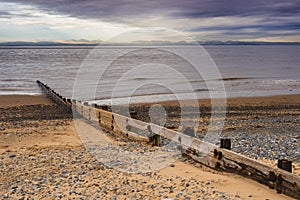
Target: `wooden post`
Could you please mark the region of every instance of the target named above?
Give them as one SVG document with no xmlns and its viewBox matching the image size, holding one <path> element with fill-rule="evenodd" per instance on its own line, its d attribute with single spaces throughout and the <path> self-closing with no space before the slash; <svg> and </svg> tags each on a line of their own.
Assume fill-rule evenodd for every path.
<svg viewBox="0 0 300 200">
<path fill-rule="evenodd" d="M 278 162 L 278 168 L 279 168 L 292 173 L 292 161 L 290 161 L 286 159 L 279 159 Z"/>
<path fill-rule="evenodd" d="M 131 129 L 132 127 L 128 124 L 129 120 L 130 119 L 126 118 L 126 129 L 127 131 L 131 131 Z"/>
<path fill-rule="evenodd" d="M 108 111 L 108 105 L 98 105 L 97 107 L 100 109 Z"/>
<path fill-rule="evenodd" d="M 130 117 L 134 119 L 138 119 L 137 114 L 137 112 L 135 111 L 130 111 Z"/>
<path fill-rule="evenodd" d="M 89 110 L 89 119 L 91 122 L 91 112 L 92 112 L 90 107 Z"/>
<path fill-rule="evenodd" d="M 153 145 L 156 146 L 160 146 L 161 144 L 160 139 L 160 135 L 156 134 L 154 134 L 153 137 Z"/>
<path fill-rule="evenodd" d="M 67 100 L 68 100 L 67 98 L 63 97 L 56 92 L 52 89 L 46 84 L 42 83 L 42 82 L 38 80 L 36 81 L 37 83 L 41 88 L 48 98 L 50 99 L 59 105 L 63 106 L 63 108 L 68 109 L 66 110 L 71 111 L 71 106 Z"/>
<path fill-rule="evenodd" d="M 99 112 L 98 114 L 98 118 L 99 126 L 101 126 L 101 113 Z"/>
<path fill-rule="evenodd" d="M 230 150 L 231 150 L 231 140 L 227 138 L 222 138 L 220 142 L 222 142 L 220 144 L 220 148 L 224 148 Z"/>
<path fill-rule="evenodd" d="M 114 129 L 114 115 L 112 115 L 111 126 L 112 132 Z"/>
<path fill-rule="evenodd" d="M 150 142 L 152 142 L 153 146 L 160 146 L 161 144 L 160 139 L 160 135 L 156 134 L 154 134 L 152 132 L 151 126 L 149 125 L 148 124 L 147 128 L 150 134 L 153 134 L 151 137 L 150 138 Z"/>
</svg>

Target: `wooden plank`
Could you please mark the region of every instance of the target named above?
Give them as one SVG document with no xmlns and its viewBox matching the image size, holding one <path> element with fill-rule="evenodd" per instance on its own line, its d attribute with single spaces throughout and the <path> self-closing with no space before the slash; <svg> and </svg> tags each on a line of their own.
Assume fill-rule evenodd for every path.
<svg viewBox="0 0 300 200">
<path fill-rule="evenodd" d="M 106 110 L 100 110 L 99 108 L 99 111 L 101 115 L 101 118 L 103 116 L 104 117 L 111 118 L 113 114 L 111 113 L 113 112 L 104 111 Z"/>
<path fill-rule="evenodd" d="M 75 107 L 75 111 L 81 115 L 82 113 L 82 105 L 78 103 L 76 103 Z"/>
<path fill-rule="evenodd" d="M 95 109 L 92 109 L 90 113 L 90 120 L 94 122 L 98 122 L 98 118 L 99 120 L 98 115 L 98 114 Z"/>
<path fill-rule="evenodd" d="M 151 140 L 147 137 L 144 137 L 140 135 L 130 131 L 129 131 L 125 133 L 128 138 L 133 140 L 136 141 L 144 142 L 148 142 Z"/>
<path fill-rule="evenodd" d="M 133 129 L 136 128 L 141 128 L 140 126 L 142 123 L 145 127 L 146 124 L 147 123 L 138 121 L 137 123 L 137 127 L 135 126 L 136 124 L 133 123 L 131 118 L 114 113 L 98 109 L 99 108 L 93 108 L 94 112 L 99 113 L 97 114 L 98 116 L 100 112 L 100 121 L 101 121 L 100 125 L 104 126 L 110 130 L 111 130 L 111 125 L 113 125 L 114 129 L 113 131 L 127 137 L 129 139 L 136 141 L 144 142 L 148 142 L 149 138 L 139 134 L 138 133 L 127 130 L 128 126 L 130 126 L 130 122 L 131 124 Z M 146 128 L 144 127 L 143 127 L 144 130 Z"/>
<path fill-rule="evenodd" d="M 101 124 L 107 125 L 111 126 L 112 122 L 112 120 L 108 118 L 101 118 Z"/>
<path fill-rule="evenodd" d="M 256 160 L 247 157 L 225 149 L 221 149 L 217 147 L 211 150 L 206 156 L 202 154 L 194 148 L 189 148 L 185 153 L 195 160 L 205 165 L 215 169 L 238 174 L 254 180 L 266 185 L 292 197 L 296 198 L 300 196 L 300 177 L 291 173 L 287 172 L 283 170 L 274 168 Z"/>
</svg>

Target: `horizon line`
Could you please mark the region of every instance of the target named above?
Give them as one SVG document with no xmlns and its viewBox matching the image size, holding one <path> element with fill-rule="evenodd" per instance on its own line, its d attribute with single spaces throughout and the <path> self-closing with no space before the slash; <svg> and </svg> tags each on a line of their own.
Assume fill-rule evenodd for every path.
<svg viewBox="0 0 300 200">
<path fill-rule="evenodd" d="M 138 46 L 143 45 L 147 46 L 147 45 L 151 46 L 156 45 L 207 45 L 300 45 L 300 42 L 294 41 L 296 42 L 276 41 L 278 42 L 266 41 L 241 41 L 237 40 L 219 41 L 215 40 L 217 41 L 207 40 L 209 41 L 196 41 L 192 42 L 180 41 L 142 41 L 120 42 L 115 42 L 107 43 L 99 41 L 98 43 L 92 43 L 88 41 L 84 42 L 80 42 L 56 41 L 18 41 L 0 42 L 0 46 L 99 46 L 134 46 L 134 45 Z"/>
</svg>

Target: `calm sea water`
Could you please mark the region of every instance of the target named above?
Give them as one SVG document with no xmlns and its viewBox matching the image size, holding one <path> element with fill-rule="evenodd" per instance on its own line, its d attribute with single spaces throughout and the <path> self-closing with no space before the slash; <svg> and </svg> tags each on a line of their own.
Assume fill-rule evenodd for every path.
<svg viewBox="0 0 300 200">
<path fill-rule="evenodd" d="M 193 92 L 199 98 L 209 97 L 208 91 L 218 93 L 222 89 L 217 87 L 212 89 L 207 87 L 207 81 L 213 81 L 199 76 L 185 60 L 152 48 L 148 48 L 133 52 L 116 61 L 116 57 L 126 52 L 136 49 L 132 47 L 101 47 L 96 49 L 77 47 L 52 47 L 42 48 L 34 47 L 14 48 L 2 47 L 0 51 L 0 94 L 38 94 L 42 93 L 34 82 L 39 79 L 66 97 L 72 97 L 75 79 L 81 66 L 96 64 L 98 69 L 102 67 L 97 61 L 93 62 L 96 58 L 104 63 L 112 63 L 110 68 L 104 72 L 100 79 L 95 79 L 95 73 L 93 68 L 87 68 L 85 72 L 79 72 L 86 75 L 80 77 L 85 85 L 82 90 L 81 98 L 88 100 L 99 99 L 104 102 L 109 101 L 117 84 L 118 88 L 112 97 L 123 99 L 132 95 L 134 100 L 140 102 L 146 101 L 176 99 L 171 87 L 176 88 L 176 93 L 191 93 L 184 85 L 181 79 L 176 77 L 162 66 L 167 65 L 183 74 L 191 84 Z M 284 94 L 300 94 L 300 46 L 204 46 L 205 50 L 209 53 L 219 70 L 225 87 L 226 95 L 231 97 L 242 96 L 254 96 Z M 173 47 L 183 52 L 188 53 L 191 47 L 177 46 Z M 152 63 L 139 69 L 131 68 L 136 64 L 142 65 L 146 63 Z M 90 53 L 98 55 L 86 62 L 86 58 Z M 92 95 L 84 92 L 90 88 L 96 88 Z"/>
</svg>

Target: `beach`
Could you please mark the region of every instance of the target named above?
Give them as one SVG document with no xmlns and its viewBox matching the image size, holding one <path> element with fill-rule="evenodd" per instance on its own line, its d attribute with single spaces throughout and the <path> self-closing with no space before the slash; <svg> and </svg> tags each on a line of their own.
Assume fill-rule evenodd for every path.
<svg viewBox="0 0 300 200">
<path fill-rule="evenodd" d="M 1 120 L 0 125 L 0 151 L 1 155 L 0 166 L 0 194 L 2 198 L 17 199 L 69 199 L 161 199 L 165 198 L 178 199 L 292 199 L 256 182 L 234 174 L 221 172 L 210 169 L 184 156 L 165 168 L 154 172 L 129 174 L 104 166 L 85 149 L 76 131 L 72 114 L 55 104 L 45 97 L 41 96 L 11 95 L 2 95 L 0 99 Z M 271 154 L 278 151 L 293 161 L 293 173 L 299 175 L 299 153 L 297 149 L 299 145 L 299 109 L 300 95 L 284 95 L 284 96 L 237 98 L 228 99 L 227 115 L 223 135 L 232 138 L 233 146 L 232 150 L 263 161 L 271 165 L 276 165 L 278 154 Z M 162 105 L 176 110 L 176 102 L 161 102 Z M 203 107 L 209 107 L 209 100 L 199 100 L 199 104 Z M 132 109 L 138 110 L 149 105 L 133 105 Z M 176 114 L 169 122 L 176 123 Z M 93 126 L 86 126 L 91 131 L 95 131 Z M 208 113 L 204 113 L 202 117 L 207 118 Z M 245 137 L 242 142 L 241 137 Z"/>
<path fill-rule="evenodd" d="M 253 1 L 209 1 L 205 0 L 189 1 L 97 1 L 93 0 L 79 1 L 34 1 L 0 0 L 0 199 L 33 200 L 47 199 L 116 200 L 122 199 L 165 200 L 212 200 L 262 200 L 300 199 L 300 33 L 300 0 L 284 2 L 277 0 Z"/>
</svg>

